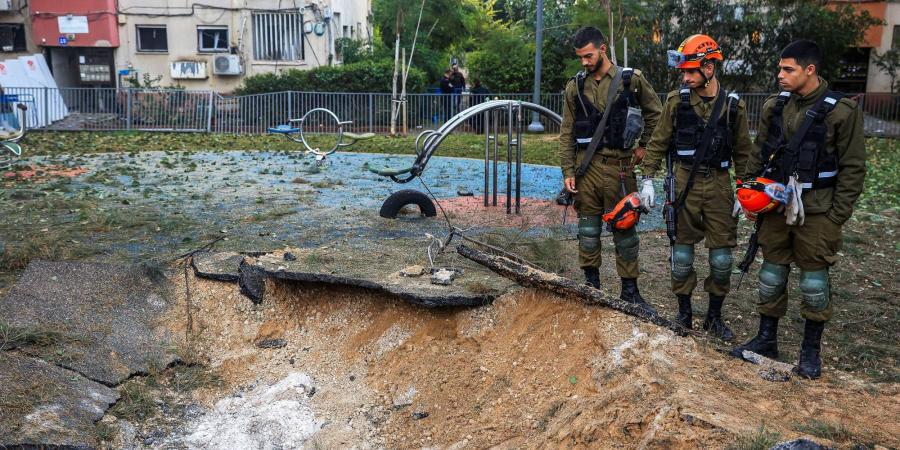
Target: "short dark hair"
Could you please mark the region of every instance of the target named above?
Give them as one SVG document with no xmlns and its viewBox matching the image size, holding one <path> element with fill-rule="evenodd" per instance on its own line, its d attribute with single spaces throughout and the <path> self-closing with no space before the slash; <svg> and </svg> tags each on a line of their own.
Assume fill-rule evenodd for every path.
<svg viewBox="0 0 900 450">
<path fill-rule="evenodd" d="M 817 72 L 820 71 L 823 60 L 823 54 L 820 47 L 814 41 L 802 39 L 790 43 L 783 49 L 780 56 L 782 60 L 792 58 L 796 60 L 797 64 L 805 68 L 809 65 L 814 65 Z"/>
<path fill-rule="evenodd" d="M 573 45 L 576 49 L 582 48 L 591 43 L 598 48 L 602 45 L 606 44 L 607 40 L 604 34 L 600 30 L 595 27 L 587 26 L 577 30 L 572 39 Z"/>
</svg>

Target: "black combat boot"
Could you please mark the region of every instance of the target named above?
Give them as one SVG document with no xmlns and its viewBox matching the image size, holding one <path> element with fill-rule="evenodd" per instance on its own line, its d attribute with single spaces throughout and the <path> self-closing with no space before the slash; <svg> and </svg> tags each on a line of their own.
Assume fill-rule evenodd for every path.
<svg viewBox="0 0 900 450">
<path fill-rule="evenodd" d="M 586 284 L 600 290 L 601 287 L 599 275 L 599 268 L 593 267 L 585 267 L 583 269 L 585 277 Z"/>
<path fill-rule="evenodd" d="M 679 309 L 676 322 L 687 329 L 692 329 L 692 314 L 691 295 L 687 294 L 676 294 Z"/>
<path fill-rule="evenodd" d="M 621 278 L 622 287 L 621 290 L 620 299 L 626 302 L 632 303 L 644 310 L 652 315 L 658 315 L 657 311 L 642 297 L 638 289 L 636 278 Z"/>
<path fill-rule="evenodd" d="M 709 294 L 709 306 L 707 312 L 706 318 L 703 324 L 703 329 L 709 332 L 715 336 L 725 341 L 733 341 L 734 335 L 721 318 L 721 309 L 725 297 Z"/>
<path fill-rule="evenodd" d="M 821 373 L 821 360 L 820 356 L 821 344 L 821 339 L 825 323 L 807 319 L 805 323 L 804 336 L 801 345 L 799 364 L 795 367 L 794 372 L 803 378 L 812 379 L 816 379 L 820 377 Z"/>
<path fill-rule="evenodd" d="M 774 359 L 778 357 L 777 338 L 777 331 L 779 318 L 767 316 L 761 314 L 758 334 L 748 342 L 733 349 L 730 355 L 743 359 L 743 351 L 748 350 L 763 356 Z"/>
</svg>

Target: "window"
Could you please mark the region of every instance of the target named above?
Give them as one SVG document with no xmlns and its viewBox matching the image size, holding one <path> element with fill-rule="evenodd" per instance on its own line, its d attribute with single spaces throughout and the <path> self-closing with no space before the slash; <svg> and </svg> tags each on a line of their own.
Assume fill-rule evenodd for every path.
<svg viewBox="0 0 900 450">
<path fill-rule="evenodd" d="M 304 51 L 303 22 L 301 13 L 252 13 L 253 47 L 253 59 L 263 61 L 294 61 L 303 60 L 305 55 Z"/>
<path fill-rule="evenodd" d="M 167 31 L 165 25 L 137 25 L 137 51 L 142 52 L 168 52 Z"/>
<path fill-rule="evenodd" d="M 892 42 L 892 49 L 900 49 L 900 25 L 894 25 L 893 29 Z"/>
<path fill-rule="evenodd" d="M 228 27 L 214 26 L 200 26 L 198 29 L 198 52 L 227 52 L 229 48 L 229 38 Z"/>
<path fill-rule="evenodd" d="M 26 45 L 24 28 L 23 24 L 0 24 L 0 51 L 7 52 L 21 52 L 26 51 Z"/>
</svg>

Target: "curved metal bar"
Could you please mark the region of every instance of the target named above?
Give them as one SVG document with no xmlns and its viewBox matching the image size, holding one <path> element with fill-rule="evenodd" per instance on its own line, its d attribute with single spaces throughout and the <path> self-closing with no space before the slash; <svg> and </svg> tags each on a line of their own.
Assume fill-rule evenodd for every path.
<svg viewBox="0 0 900 450">
<path fill-rule="evenodd" d="M 342 147 L 343 137 L 343 126 L 352 123 L 352 121 L 341 121 L 334 112 L 326 108 L 315 108 L 308 111 L 299 119 L 291 119 L 290 122 L 299 122 L 299 133 L 300 141 L 306 148 L 308 153 L 316 155 L 317 162 L 332 154 L 340 147 Z M 308 116 L 317 111 L 324 112 L 332 117 L 337 124 L 338 128 L 338 136 L 335 145 L 329 150 L 324 152 L 317 148 L 312 148 L 305 139 L 303 126 Z M 296 139 L 292 138 L 291 139 L 296 141 Z"/>
<path fill-rule="evenodd" d="M 489 110 L 509 108 L 514 104 L 522 108 L 536 112 L 549 118 L 557 124 L 561 124 L 562 118 L 556 113 L 540 105 L 528 102 L 521 102 L 514 100 L 493 100 L 470 107 L 452 118 L 442 126 L 431 136 L 437 136 L 427 141 L 422 153 L 418 157 L 411 172 L 413 178 L 422 172 L 433 154 L 451 131 L 471 117 Z"/>
</svg>

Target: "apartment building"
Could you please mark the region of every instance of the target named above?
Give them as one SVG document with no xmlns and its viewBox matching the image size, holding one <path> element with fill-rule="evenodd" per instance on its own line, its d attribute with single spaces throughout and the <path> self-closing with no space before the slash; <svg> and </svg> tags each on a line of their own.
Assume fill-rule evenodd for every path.
<svg viewBox="0 0 900 450">
<path fill-rule="evenodd" d="M 221 92 L 229 92 L 239 85 L 243 77 L 255 74 L 341 63 L 339 38 L 368 39 L 373 35 L 370 22 L 371 0 L 207 0 L 203 2 L 167 0 L 32 0 L 24 7 L 30 10 L 21 18 L 27 39 L 18 48 L 43 52 L 58 84 L 66 87 L 127 86 L 127 78 L 144 79 L 145 75 L 162 87 L 177 85 L 190 89 L 210 89 Z M 4 24 L 0 23 L 0 38 Z M 23 0 L 0 0 L 14 2 Z"/>
</svg>

